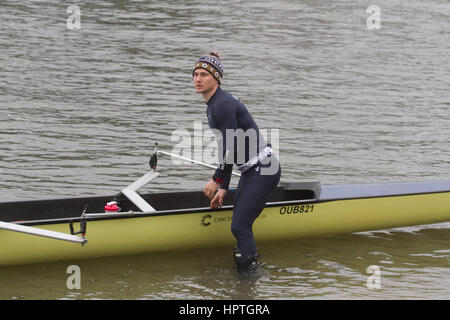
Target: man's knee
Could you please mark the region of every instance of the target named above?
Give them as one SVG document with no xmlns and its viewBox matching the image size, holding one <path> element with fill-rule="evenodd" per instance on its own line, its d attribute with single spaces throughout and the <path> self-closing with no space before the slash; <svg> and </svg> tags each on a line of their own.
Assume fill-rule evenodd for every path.
<svg viewBox="0 0 450 320">
<path fill-rule="evenodd" d="M 248 228 L 247 223 L 238 222 L 237 220 L 233 219 L 231 225 L 231 231 L 232 233 L 237 239 L 248 236 L 249 233 L 251 233 L 251 228 Z"/>
</svg>

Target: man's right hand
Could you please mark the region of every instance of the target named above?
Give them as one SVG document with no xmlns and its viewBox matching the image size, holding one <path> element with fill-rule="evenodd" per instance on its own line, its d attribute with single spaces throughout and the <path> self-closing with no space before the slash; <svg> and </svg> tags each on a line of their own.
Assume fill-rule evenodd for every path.
<svg viewBox="0 0 450 320">
<path fill-rule="evenodd" d="M 214 180 L 211 179 L 206 185 L 203 192 L 210 200 L 212 200 L 219 187 L 219 183 L 218 185 Z"/>
</svg>

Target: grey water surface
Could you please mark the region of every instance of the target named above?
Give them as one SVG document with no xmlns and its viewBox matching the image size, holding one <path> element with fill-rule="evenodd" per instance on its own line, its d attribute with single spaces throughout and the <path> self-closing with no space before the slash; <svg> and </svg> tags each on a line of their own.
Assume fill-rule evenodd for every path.
<svg viewBox="0 0 450 320">
<path fill-rule="evenodd" d="M 196 58 L 214 49 L 221 51 L 225 71 L 222 87 L 244 102 L 261 128 L 267 129 L 278 151 L 285 181 L 319 181 L 323 184 L 368 183 L 450 180 L 450 2 L 442 0 L 381 1 L 299 1 L 285 0 L 204 2 L 200 1 L 77 1 L 80 11 L 80 28 L 74 28 L 68 8 L 70 3 L 58 1 L 20 1 L 5 0 L 0 3 L 0 200 L 4 201 L 114 194 L 145 173 L 155 142 L 169 152 L 179 144 L 180 131 L 194 135 L 195 125 L 205 132 L 207 125 L 204 102 L 192 86 L 192 69 Z M 234 269 L 231 247 L 177 253 L 171 252 L 3 268 L 0 277 L 0 299 L 7 299 L 437 299 L 450 299 L 450 224 L 433 225 L 283 242 L 258 244 L 264 261 L 258 275 L 251 279 L 239 278 Z M 177 164 L 166 158 L 159 161 L 160 176 L 143 189 L 155 191 L 202 189 L 212 173 L 210 169 L 186 164 Z M 82 273 L 81 289 L 67 289 L 68 264 L 78 264 Z M 369 267 L 375 265 L 381 269 L 381 289 L 368 289 Z M 379 7 L 380 21 L 372 20 L 371 4 Z"/>
</svg>

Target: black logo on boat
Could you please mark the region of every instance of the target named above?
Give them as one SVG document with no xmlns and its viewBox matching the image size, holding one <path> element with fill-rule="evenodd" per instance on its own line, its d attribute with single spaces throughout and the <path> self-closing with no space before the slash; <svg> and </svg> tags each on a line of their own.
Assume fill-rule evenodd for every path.
<svg viewBox="0 0 450 320">
<path fill-rule="evenodd" d="M 207 220 L 212 218 L 213 217 L 209 214 L 204 216 L 203 217 L 201 223 L 204 226 L 208 226 L 212 223 L 208 221 Z"/>
</svg>

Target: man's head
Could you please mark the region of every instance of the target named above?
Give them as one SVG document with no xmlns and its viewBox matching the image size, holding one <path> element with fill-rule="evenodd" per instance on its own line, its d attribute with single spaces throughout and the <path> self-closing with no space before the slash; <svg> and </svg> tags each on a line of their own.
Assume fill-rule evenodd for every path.
<svg viewBox="0 0 450 320">
<path fill-rule="evenodd" d="M 221 80 L 223 76 L 223 66 L 220 60 L 220 55 L 217 51 L 213 51 L 207 56 L 203 56 L 198 59 L 194 67 L 193 72 L 193 80 L 196 88 L 196 92 L 204 94 L 209 92 L 218 86 L 220 86 Z"/>
</svg>

